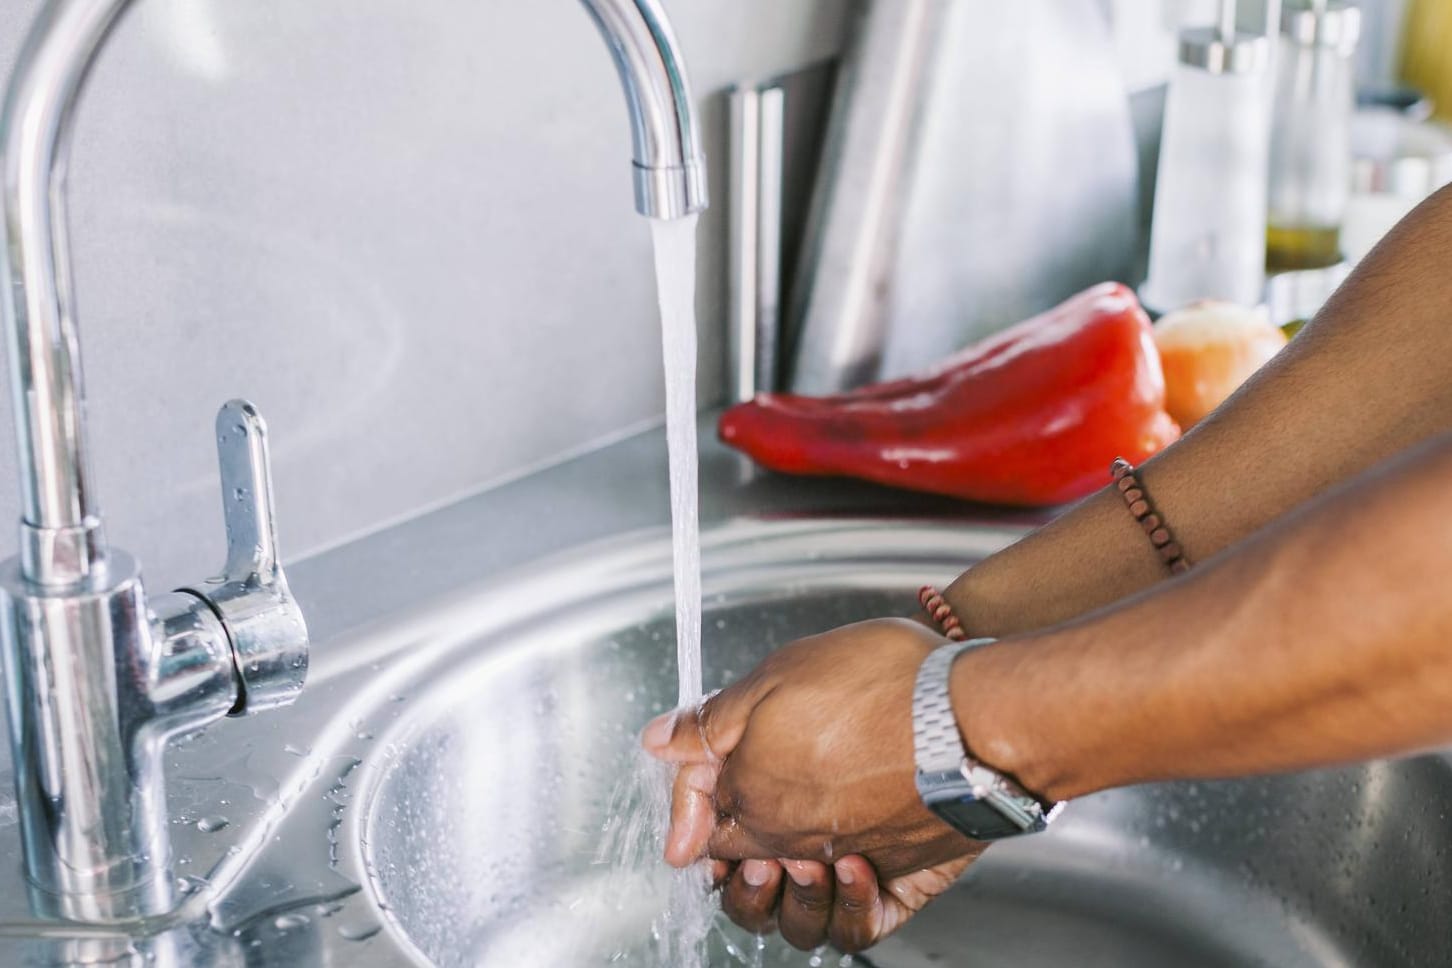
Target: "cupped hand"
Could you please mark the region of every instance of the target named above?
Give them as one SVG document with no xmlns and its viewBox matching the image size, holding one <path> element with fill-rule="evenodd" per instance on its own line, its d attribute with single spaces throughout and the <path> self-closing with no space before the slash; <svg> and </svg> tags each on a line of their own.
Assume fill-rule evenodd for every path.
<svg viewBox="0 0 1452 968">
<path fill-rule="evenodd" d="M 797 642 L 772 655 L 744 679 L 693 710 L 661 717 L 648 727 L 642 741 L 653 755 L 679 764 L 666 852 L 668 862 L 681 867 L 705 855 L 731 861 L 745 860 L 726 882 L 724 903 L 737 921 L 758 929 L 775 914 L 786 937 L 795 943 L 829 934 L 838 946 L 860 947 L 884 936 L 950 883 L 984 847 L 950 828 L 924 807 L 915 789 L 911 726 L 911 698 L 918 665 L 943 639 L 927 628 L 907 620 L 886 619 L 860 623 Z M 796 857 L 785 872 L 771 860 Z"/>
<path fill-rule="evenodd" d="M 784 939 L 801 950 L 811 950 L 827 942 L 847 954 L 867 949 L 898 929 L 930 901 L 949 888 L 985 845 L 976 845 L 968 854 L 940 865 L 881 883 L 869 860 L 859 855 L 847 855 L 829 866 L 815 861 L 777 861 L 749 860 L 718 869 L 723 911 L 737 924 L 754 933 L 763 935 L 779 928 Z"/>
</svg>

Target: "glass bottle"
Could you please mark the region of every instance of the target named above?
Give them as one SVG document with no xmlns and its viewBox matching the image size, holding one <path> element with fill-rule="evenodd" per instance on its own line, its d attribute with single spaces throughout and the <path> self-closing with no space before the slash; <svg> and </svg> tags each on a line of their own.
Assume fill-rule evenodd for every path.
<svg viewBox="0 0 1452 968">
<path fill-rule="evenodd" d="M 1321 0 L 1312 4 L 1289 2 L 1282 9 L 1278 71 L 1271 137 L 1267 226 L 1267 269 L 1272 272 L 1330 267 L 1340 261 L 1340 231 L 1350 191 L 1350 125 L 1355 102 L 1353 57 L 1360 32 L 1360 10 L 1347 0 Z"/>
<path fill-rule="evenodd" d="M 1189 28 L 1179 34 L 1179 58 L 1167 95 L 1153 213 L 1148 277 L 1139 294 L 1150 311 L 1161 314 L 1203 299 L 1218 299 L 1251 306 L 1260 302 L 1264 283 L 1267 185 L 1266 38 L 1233 32 L 1232 26 Z"/>
</svg>

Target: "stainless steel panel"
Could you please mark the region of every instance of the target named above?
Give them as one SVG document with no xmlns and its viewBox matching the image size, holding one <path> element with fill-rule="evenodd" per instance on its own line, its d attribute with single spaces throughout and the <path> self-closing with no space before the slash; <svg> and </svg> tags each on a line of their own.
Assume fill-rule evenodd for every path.
<svg viewBox="0 0 1452 968">
<path fill-rule="evenodd" d="M 782 203 L 785 126 L 785 90 L 778 84 L 738 87 L 731 92 L 731 203 L 730 290 L 727 390 L 729 403 L 741 402 L 774 388 L 781 334 Z"/>
<path fill-rule="evenodd" d="M 1094 0 L 970 4 L 939 0 L 872 3 L 864 17 L 844 67 L 829 148 L 817 189 L 813 229 L 793 291 L 788 325 L 793 334 L 791 389 L 816 394 L 913 371 L 994 330 L 1038 311 L 1095 282 L 1130 276 L 1137 248 L 1137 163 L 1129 107 L 1102 10 Z"/>
</svg>

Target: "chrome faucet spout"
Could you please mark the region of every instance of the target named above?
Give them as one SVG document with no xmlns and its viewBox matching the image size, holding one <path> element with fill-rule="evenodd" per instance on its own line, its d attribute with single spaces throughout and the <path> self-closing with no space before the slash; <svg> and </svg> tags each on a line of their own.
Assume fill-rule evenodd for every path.
<svg viewBox="0 0 1452 968">
<path fill-rule="evenodd" d="M 161 754 L 167 736 L 204 726 L 222 716 L 264 710 L 293 700 L 307 675 L 307 628 L 277 559 L 265 425 L 251 404 L 235 400 L 222 407 L 216 427 L 229 549 L 224 575 L 148 602 L 137 564 L 123 552 L 108 550 L 90 491 L 79 344 L 65 221 L 66 167 L 74 108 L 96 53 L 131 0 L 46 0 L 17 60 L 0 115 L 0 184 L 5 252 L 0 261 L 0 298 L 10 357 L 22 506 L 19 555 L 0 565 L 0 650 L 7 681 L 12 756 L 31 897 L 46 898 L 46 912 L 73 919 L 114 922 L 163 913 L 174 906 Z M 653 218 L 676 218 L 706 207 L 705 166 L 698 127 L 679 50 L 659 0 L 580 0 L 607 42 L 624 87 L 634 142 L 633 182 L 637 210 Z"/>
<path fill-rule="evenodd" d="M 10 357 L 22 493 L 21 554 L 23 575 L 39 585 L 63 587 L 92 573 L 106 557 L 101 522 L 89 489 L 81 374 L 64 207 L 68 143 L 74 106 L 99 47 L 132 0 L 47 0 L 21 50 L 0 114 L 0 148 L 3 152 L 3 202 L 9 246 L 0 265 L 0 285 Z M 660 0 L 581 0 L 610 50 L 624 90 L 633 137 L 632 177 L 637 211 L 651 218 L 674 218 L 704 210 L 707 204 L 706 168 L 699 127 L 681 52 Z"/>
<path fill-rule="evenodd" d="M 634 144 L 634 184 L 637 211 L 648 218 L 671 219 L 702 211 L 707 207 L 706 165 L 689 85 L 677 40 L 658 0 L 581 0 L 602 33 L 619 72 L 628 107 Z"/>
</svg>

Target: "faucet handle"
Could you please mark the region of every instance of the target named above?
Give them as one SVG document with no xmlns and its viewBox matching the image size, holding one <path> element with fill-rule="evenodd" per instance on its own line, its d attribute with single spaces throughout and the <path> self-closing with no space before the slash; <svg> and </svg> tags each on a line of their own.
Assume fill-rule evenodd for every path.
<svg viewBox="0 0 1452 968">
<path fill-rule="evenodd" d="M 215 421 L 227 543 L 226 561 L 222 574 L 206 580 L 201 587 L 182 589 L 206 601 L 222 623 L 229 638 L 238 678 L 238 699 L 231 714 L 240 715 L 290 703 L 302 688 L 308 665 L 308 634 L 301 610 L 291 593 L 277 555 L 276 529 L 266 425 L 253 403 L 232 399 L 221 408 Z"/>
<path fill-rule="evenodd" d="M 227 555 L 222 576 L 223 581 L 246 580 L 253 576 L 266 580 L 280 571 L 277 555 L 276 524 L 266 423 L 251 402 L 235 398 L 223 405 L 216 418 L 217 445 L 227 546 Z"/>
</svg>

